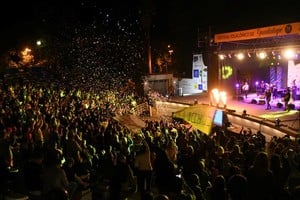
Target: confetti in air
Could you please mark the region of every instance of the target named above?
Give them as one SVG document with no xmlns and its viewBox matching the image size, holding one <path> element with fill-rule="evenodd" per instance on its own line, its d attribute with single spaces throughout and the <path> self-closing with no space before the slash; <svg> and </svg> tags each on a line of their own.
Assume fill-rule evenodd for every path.
<svg viewBox="0 0 300 200">
<path fill-rule="evenodd" d="M 116 89 L 133 80 L 134 81 L 146 71 L 145 64 L 145 33 L 139 16 L 129 16 L 131 15 L 122 16 L 118 13 L 114 13 L 112 9 L 98 12 L 96 17 L 90 22 L 70 24 L 63 28 L 57 42 L 60 50 L 59 59 L 61 69 L 57 72 L 63 75 L 62 79 L 72 85 L 89 90 L 105 90 Z M 104 81 L 108 84 L 103 85 Z M 67 74 L 73 74 L 70 76 Z"/>
</svg>

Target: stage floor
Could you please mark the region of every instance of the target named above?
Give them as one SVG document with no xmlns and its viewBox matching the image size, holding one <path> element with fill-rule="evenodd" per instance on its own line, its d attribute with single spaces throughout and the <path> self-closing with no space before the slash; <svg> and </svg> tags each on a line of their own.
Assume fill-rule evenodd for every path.
<svg viewBox="0 0 300 200">
<path fill-rule="evenodd" d="M 264 96 L 258 95 L 255 93 L 251 93 L 247 95 L 247 99 L 245 96 L 240 96 L 236 99 L 239 100 L 243 101 L 246 103 L 261 105 L 265 105 L 266 108 L 266 102 Z M 283 108 L 284 110 L 284 103 L 283 98 L 272 98 L 270 103 L 272 108 L 274 109 L 278 108 L 282 110 Z M 290 103 L 291 104 L 295 106 L 294 110 L 300 109 L 300 100 L 296 100 L 296 101 L 291 100 Z M 283 107 L 280 107 L 281 106 Z"/>
<path fill-rule="evenodd" d="M 245 98 L 241 96 L 237 97 L 238 96 L 231 96 L 227 97 L 226 108 L 234 111 L 241 114 L 245 109 L 248 114 L 254 116 L 271 120 L 280 119 L 284 125 L 294 130 L 300 130 L 300 100 L 294 101 L 296 102 L 290 102 L 295 105 L 295 108 L 289 111 L 284 111 L 284 104 L 281 98 L 272 99 L 271 104 L 271 109 L 266 111 L 267 105 L 264 103 L 253 103 L 253 99 L 259 102 L 258 100 L 264 100 L 263 98 L 259 98 L 256 93 L 251 93 Z M 175 101 L 173 102 L 192 104 L 196 101 L 199 103 L 203 103 L 207 104 L 210 103 L 209 95 L 206 93 L 201 93 L 201 94 L 186 96 L 175 96 L 170 98 L 170 101 Z M 278 108 L 277 103 L 281 103 L 283 106 Z"/>
</svg>

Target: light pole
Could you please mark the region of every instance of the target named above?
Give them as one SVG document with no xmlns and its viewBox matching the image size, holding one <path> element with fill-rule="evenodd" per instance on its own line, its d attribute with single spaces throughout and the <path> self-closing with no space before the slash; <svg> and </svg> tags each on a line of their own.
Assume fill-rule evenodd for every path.
<svg viewBox="0 0 300 200">
<path fill-rule="evenodd" d="M 168 72 L 168 63 L 171 63 L 172 61 L 172 56 L 174 51 L 171 47 L 171 45 L 168 45 L 168 50 L 169 56 L 166 63 L 166 72 Z"/>
</svg>

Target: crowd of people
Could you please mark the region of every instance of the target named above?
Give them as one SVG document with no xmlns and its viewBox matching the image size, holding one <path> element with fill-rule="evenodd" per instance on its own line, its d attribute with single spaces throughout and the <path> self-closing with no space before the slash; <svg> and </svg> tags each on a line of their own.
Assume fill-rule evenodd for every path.
<svg viewBox="0 0 300 200">
<path fill-rule="evenodd" d="M 185 199 L 200 200 L 250 200 L 254 199 L 269 200 L 300 199 L 300 140 L 286 136 L 279 138 L 275 136 L 268 143 L 261 132 L 252 133 L 251 129 L 243 128 L 239 135 L 215 126 L 209 135 L 173 119 L 165 120 L 145 119 L 145 126 L 139 132 L 134 132 L 114 119 L 116 115 L 134 114 L 135 104 L 146 101 L 146 97 L 139 97 L 134 91 L 134 84 L 120 84 L 118 88 L 104 87 L 109 81 L 101 83 L 101 90 L 82 90 L 77 87 L 67 87 L 61 82 L 41 80 L 42 75 L 38 74 L 37 79 L 31 71 L 28 77 L 24 72 L 18 76 L 4 77 L 1 82 L 0 117 L 0 176 L 1 199 L 12 191 L 28 195 L 32 199 L 80 199 L 83 194 L 90 193 L 93 199 L 106 200 L 123 200 L 127 199 L 156 200 L 162 199 L 169 200 Z"/>
</svg>

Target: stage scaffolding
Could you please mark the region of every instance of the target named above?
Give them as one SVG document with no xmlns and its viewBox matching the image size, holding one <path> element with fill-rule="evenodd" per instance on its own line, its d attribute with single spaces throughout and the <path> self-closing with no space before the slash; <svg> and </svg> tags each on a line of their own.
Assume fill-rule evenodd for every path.
<svg viewBox="0 0 300 200">
<path fill-rule="evenodd" d="M 258 57 L 260 52 L 264 52 L 269 57 L 273 57 L 275 63 L 283 57 L 283 50 L 288 48 L 294 50 L 296 57 L 293 59 L 299 63 L 300 55 L 300 22 L 294 22 L 296 23 L 291 23 L 245 30 L 216 34 L 215 33 L 213 43 L 214 49 L 213 54 L 218 55 L 218 76 L 219 86 L 225 85 L 223 81 L 224 81 L 223 73 L 224 63 L 226 64 L 226 59 L 231 60 L 241 53 L 246 57 Z M 277 84 L 277 87 L 282 89 L 288 87 L 287 67 L 276 64 L 267 66 L 270 67 L 269 75 L 270 83 L 280 80 Z M 237 72 L 233 70 L 236 77 L 238 72 Z M 224 70 L 228 72 L 229 68 Z M 224 66 L 228 68 L 228 64 Z"/>
</svg>

